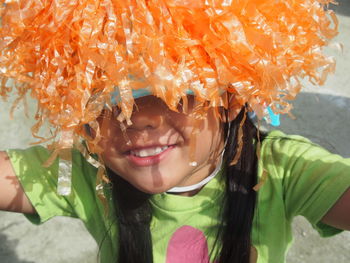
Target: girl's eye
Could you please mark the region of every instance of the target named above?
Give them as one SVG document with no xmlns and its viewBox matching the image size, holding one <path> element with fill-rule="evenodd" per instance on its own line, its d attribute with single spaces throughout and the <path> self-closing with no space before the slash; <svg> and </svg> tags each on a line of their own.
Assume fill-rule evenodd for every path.
<svg viewBox="0 0 350 263">
<path fill-rule="evenodd" d="M 188 112 L 192 110 L 194 106 L 195 97 L 192 95 L 187 95 L 186 97 L 181 99 L 178 104 L 177 109 L 180 113 L 184 113 Z"/>
<path fill-rule="evenodd" d="M 181 99 L 177 106 L 177 110 L 181 113 L 183 112 L 183 103 L 182 99 Z"/>
<path fill-rule="evenodd" d="M 112 109 L 112 114 L 114 118 L 117 118 L 119 115 L 121 111 L 120 107 L 116 106 L 115 105 Z"/>
</svg>

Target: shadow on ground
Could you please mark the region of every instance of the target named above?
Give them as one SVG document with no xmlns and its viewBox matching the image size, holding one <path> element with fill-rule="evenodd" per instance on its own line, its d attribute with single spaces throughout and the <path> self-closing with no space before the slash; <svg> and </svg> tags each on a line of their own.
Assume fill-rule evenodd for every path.
<svg viewBox="0 0 350 263">
<path fill-rule="evenodd" d="M 330 8 L 336 12 L 336 13 L 341 15 L 350 16 L 350 1 L 348 0 L 337 0 L 338 4 L 339 5 L 330 5 Z"/>
<path fill-rule="evenodd" d="M 304 92 L 299 94 L 297 99 L 293 103 L 292 113 L 295 117 L 295 120 L 285 115 L 281 117 L 281 126 L 276 128 L 290 134 L 298 134 L 306 137 L 319 144 L 334 153 L 340 154 L 345 157 L 350 157 L 350 98 L 342 96 L 335 96 L 327 94 L 309 93 Z"/>
<path fill-rule="evenodd" d="M 16 246 L 17 248 L 18 241 L 16 240 L 9 240 L 7 236 L 3 235 L 0 229 L 0 262 L 3 263 L 36 263 L 32 261 L 28 261 L 19 259 L 15 251 Z"/>
<path fill-rule="evenodd" d="M 98 262 L 98 249 L 95 242 L 83 225 L 81 221 L 75 219 L 64 217 L 56 217 L 39 226 L 30 224 L 28 220 L 21 214 L 0 211 L 0 262 L 3 263 L 96 263 Z"/>
</svg>

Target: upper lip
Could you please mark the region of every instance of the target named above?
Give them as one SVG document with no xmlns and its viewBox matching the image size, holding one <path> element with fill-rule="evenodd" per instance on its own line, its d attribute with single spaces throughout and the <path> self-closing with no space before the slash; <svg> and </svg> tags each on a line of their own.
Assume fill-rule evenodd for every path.
<svg viewBox="0 0 350 263">
<path fill-rule="evenodd" d="M 151 133 L 147 132 L 143 133 L 132 133 L 128 134 L 129 139 L 131 143 L 130 145 L 124 143 L 119 147 L 119 151 L 124 154 L 128 154 L 131 151 L 135 151 L 152 148 L 158 147 L 171 146 L 181 143 L 182 141 L 181 137 L 176 134 L 175 132 L 166 130 L 167 131 L 160 131 Z"/>
</svg>

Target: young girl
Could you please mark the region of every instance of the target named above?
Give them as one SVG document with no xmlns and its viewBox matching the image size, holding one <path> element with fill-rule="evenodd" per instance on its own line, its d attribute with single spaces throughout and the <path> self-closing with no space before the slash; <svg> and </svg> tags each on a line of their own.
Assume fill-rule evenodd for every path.
<svg viewBox="0 0 350 263">
<path fill-rule="evenodd" d="M 3 7 L 1 66 L 3 80 L 2 95 L 8 95 L 8 79 L 15 79 L 21 98 L 29 88 L 39 101 L 38 124 L 32 128 L 35 136 L 44 119 L 48 119 L 59 136 L 51 152 L 39 146 L 23 150 L 8 150 L 0 155 L 0 209 L 26 213 L 31 222 L 41 223 L 54 216 L 62 215 L 80 218 L 100 246 L 100 262 L 284 262 L 285 253 L 291 241 L 291 221 L 295 215 L 304 215 L 322 236 L 330 236 L 350 227 L 349 205 L 350 201 L 350 160 L 331 154 L 302 137 L 285 135 L 281 132 L 261 133 L 251 121 L 248 112 L 254 111 L 260 117 L 269 118 L 267 105 L 277 112 L 288 112 L 288 102 L 299 90 L 298 76 L 309 76 L 312 80 L 322 82 L 324 76 L 317 71 L 321 66 L 326 74 L 334 64 L 318 50 L 336 33 L 323 6 L 314 1 L 163 1 L 68 1 L 43 3 L 36 1 L 7 2 Z"/>
</svg>

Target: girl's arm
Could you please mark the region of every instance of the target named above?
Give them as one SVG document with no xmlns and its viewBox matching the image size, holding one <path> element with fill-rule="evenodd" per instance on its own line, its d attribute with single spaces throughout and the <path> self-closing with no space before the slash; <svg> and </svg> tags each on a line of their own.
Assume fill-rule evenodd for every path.
<svg viewBox="0 0 350 263">
<path fill-rule="evenodd" d="M 335 227 L 339 229 L 350 230 L 350 188 L 349 188 L 326 214 L 321 221 L 326 224 Z"/>
<path fill-rule="evenodd" d="M 31 204 L 24 191 L 18 179 L 15 174 L 14 170 L 11 164 L 10 160 L 5 152 L 0 152 L 0 210 L 3 210 L 17 212 L 32 214 L 36 212 L 34 208 Z"/>
</svg>

